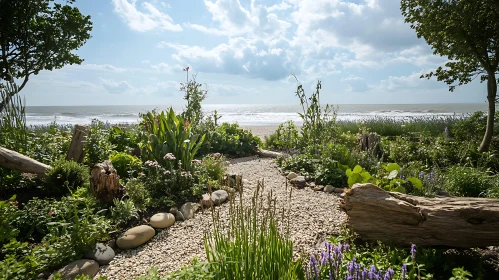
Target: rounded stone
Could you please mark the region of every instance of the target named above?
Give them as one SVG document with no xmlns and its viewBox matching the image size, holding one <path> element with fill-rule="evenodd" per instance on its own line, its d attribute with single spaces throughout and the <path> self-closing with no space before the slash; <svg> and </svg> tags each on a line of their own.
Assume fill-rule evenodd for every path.
<svg viewBox="0 0 499 280">
<path fill-rule="evenodd" d="M 155 234 L 155 230 L 151 227 L 147 225 L 142 225 L 130 229 L 126 231 L 123 235 L 118 238 L 116 242 L 117 246 L 121 249 L 128 249 L 135 248 L 149 241 Z"/>
<path fill-rule="evenodd" d="M 324 192 L 328 193 L 332 193 L 334 191 L 334 187 L 330 185 L 326 185 L 324 188 Z"/>
<path fill-rule="evenodd" d="M 173 214 L 169 213 L 157 213 L 150 218 L 150 225 L 155 228 L 161 228 L 159 229 L 167 228 L 173 225 L 175 221 L 175 217 Z"/>
<path fill-rule="evenodd" d="M 191 219 L 194 217 L 194 213 L 199 209 L 201 205 L 199 203 L 185 202 L 181 207 L 180 211 L 182 215 L 185 220 Z"/>
<path fill-rule="evenodd" d="M 72 279 L 76 278 L 76 276 L 80 275 L 84 275 L 88 276 L 92 278 L 97 274 L 99 269 L 99 265 L 96 261 L 87 259 L 82 259 L 70 263 L 62 268 L 53 273 L 49 278 L 49 280 L 53 279 L 54 276 L 58 273 L 60 273 L 62 279 Z"/>
<path fill-rule="evenodd" d="M 109 264 L 110 261 L 115 257 L 115 253 L 113 249 L 109 246 L 106 245 L 102 243 L 97 243 L 94 247 L 89 249 L 85 254 L 83 257 L 86 259 L 89 259 L 97 261 L 99 265 L 104 265 Z"/>
<path fill-rule="evenodd" d="M 292 172 L 291 172 L 285 177 L 289 180 L 291 180 L 297 178 L 298 176 L 296 173 Z"/>
<path fill-rule="evenodd" d="M 224 202 L 228 199 L 228 192 L 224 190 L 218 190 L 214 192 L 213 192 L 211 196 L 211 198 L 213 202 L 215 205 L 219 205 Z"/>
</svg>

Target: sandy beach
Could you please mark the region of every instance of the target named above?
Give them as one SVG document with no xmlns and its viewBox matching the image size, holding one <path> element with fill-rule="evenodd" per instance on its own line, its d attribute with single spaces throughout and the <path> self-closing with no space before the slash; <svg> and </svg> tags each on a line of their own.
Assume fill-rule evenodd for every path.
<svg viewBox="0 0 499 280">
<path fill-rule="evenodd" d="M 260 137 L 262 141 L 264 141 L 264 137 L 269 135 L 273 133 L 278 127 L 279 126 L 243 126 L 241 128 L 246 129 L 244 130 L 249 130 L 254 134 L 252 135 L 258 136 Z"/>
</svg>

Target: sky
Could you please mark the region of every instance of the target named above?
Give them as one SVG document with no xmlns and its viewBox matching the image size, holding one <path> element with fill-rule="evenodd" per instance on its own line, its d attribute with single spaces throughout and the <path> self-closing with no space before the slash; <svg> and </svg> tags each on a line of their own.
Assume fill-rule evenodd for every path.
<svg viewBox="0 0 499 280">
<path fill-rule="evenodd" d="M 76 53 L 85 61 L 80 65 L 72 65 L 52 71 L 44 71 L 31 78 L 22 92 L 28 106 L 105 105 L 174 105 L 183 103 L 183 94 L 180 90 L 180 83 L 186 81 L 188 73 L 182 70 L 189 66 L 189 76 L 196 75 L 196 79 L 209 92 L 205 103 L 220 104 L 297 104 L 296 89 L 300 83 L 309 95 L 315 90 L 317 81 L 321 81 L 321 102 L 335 104 L 397 104 L 420 103 L 482 103 L 486 101 L 486 85 L 477 82 L 457 88 L 452 94 L 445 83 L 434 80 L 419 79 L 421 75 L 435 69 L 446 62 L 445 58 L 433 54 L 431 48 L 405 23 L 400 11 L 400 2 L 396 0 L 142 0 L 77 0 L 74 5 L 85 15 L 90 15 L 93 23 L 92 37 Z"/>
</svg>

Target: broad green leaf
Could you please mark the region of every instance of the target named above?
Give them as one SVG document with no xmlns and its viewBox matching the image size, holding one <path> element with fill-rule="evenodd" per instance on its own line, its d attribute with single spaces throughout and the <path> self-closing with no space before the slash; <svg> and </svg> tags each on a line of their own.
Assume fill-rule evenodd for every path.
<svg viewBox="0 0 499 280">
<path fill-rule="evenodd" d="M 384 167 L 387 172 L 391 172 L 395 170 L 398 171 L 400 171 L 401 167 L 396 163 L 388 163 L 388 164 L 384 166 Z"/>
<path fill-rule="evenodd" d="M 419 190 L 423 190 L 423 185 L 422 181 L 418 178 L 414 177 L 409 177 L 407 180 L 412 183 L 412 184 L 415 188 Z"/>
<path fill-rule="evenodd" d="M 352 168 L 351 170 L 350 168 L 346 170 L 346 176 L 348 177 L 352 176 L 353 173 Z"/>
<path fill-rule="evenodd" d="M 360 165 L 356 165 L 353 170 L 353 173 L 360 173 L 364 170 L 363 169 Z"/>
<path fill-rule="evenodd" d="M 360 174 L 355 173 L 353 173 L 348 179 L 348 183 L 351 188 L 356 182 L 357 184 L 360 176 L 358 175 Z"/>
</svg>

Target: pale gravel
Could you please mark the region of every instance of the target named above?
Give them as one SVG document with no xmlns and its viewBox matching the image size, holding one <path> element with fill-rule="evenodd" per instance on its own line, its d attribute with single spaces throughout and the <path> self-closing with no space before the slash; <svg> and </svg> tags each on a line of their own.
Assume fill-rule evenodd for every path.
<svg viewBox="0 0 499 280">
<path fill-rule="evenodd" d="M 273 195 L 277 200 L 277 209 L 289 209 L 291 222 L 290 231 L 295 250 L 295 257 L 303 253 L 308 254 L 322 248 L 325 238 L 339 233 L 340 228 L 347 216 L 339 210 L 339 195 L 316 192 L 309 188 L 299 190 L 294 187 L 291 192 L 291 198 L 289 202 L 290 186 L 286 186 L 286 178 L 280 174 L 272 159 L 262 159 L 253 157 L 232 160 L 229 169 L 229 173 L 235 173 L 243 175 L 249 182 L 244 185 L 243 201 L 245 205 L 249 205 L 253 193 L 256 189 L 257 181 L 264 179 L 265 185 L 264 193 L 268 193 L 271 189 Z M 156 266 L 161 274 L 167 274 L 189 264 L 190 259 L 196 257 L 200 260 L 205 260 L 203 237 L 205 231 L 211 230 L 212 216 L 210 211 L 198 212 L 193 219 L 183 222 L 178 222 L 168 229 L 162 231 L 146 244 L 136 249 L 119 252 L 113 261 L 107 266 L 102 266 L 98 275 L 106 276 L 110 279 L 132 279 L 137 276 L 144 275 L 151 266 Z M 226 203 L 219 207 L 221 219 L 228 220 L 228 213 L 229 205 Z"/>
</svg>

